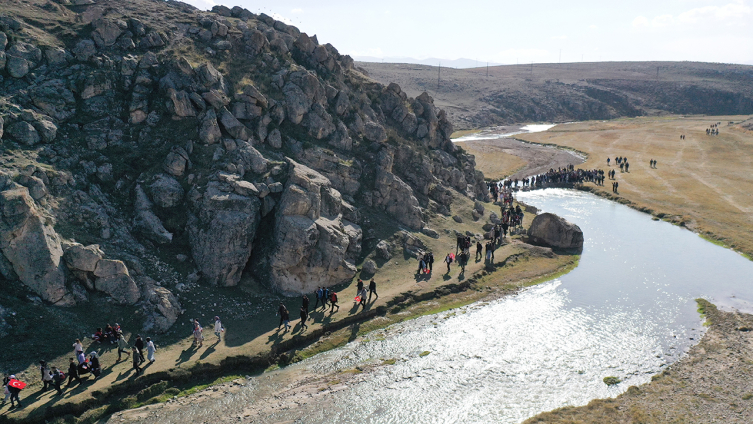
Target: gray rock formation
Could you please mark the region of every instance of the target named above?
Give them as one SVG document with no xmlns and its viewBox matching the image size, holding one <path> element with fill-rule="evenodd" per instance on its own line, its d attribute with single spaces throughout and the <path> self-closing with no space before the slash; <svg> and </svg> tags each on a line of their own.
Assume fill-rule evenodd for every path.
<svg viewBox="0 0 753 424">
<path fill-rule="evenodd" d="M 259 222 L 261 202 L 258 198 L 242 196 L 235 193 L 223 191 L 221 183 L 213 182 L 208 185 L 205 192 L 194 201 L 193 210 L 187 225 L 192 256 L 204 279 L 211 284 L 222 286 L 236 286 L 239 281 L 253 249 L 253 242 Z"/>
<path fill-rule="evenodd" d="M 285 293 L 307 293 L 319 286 L 329 286 L 346 281 L 354 277 L 357 271 L 354 262 L 360 253 L 362 232 L 360 227 L 342 218 L 343 201 L 339 192 L 331 187 L 330 181 L 319 173 L 301 164 L 290 161 L 290 174 L 277 211 L 273 240 L 275 244 L 269 257 L 268 263 L 270 280 L 273 287 Z"/>
<path fill-rule="evenodd" d="M 133 221 L 134 230 L 149 239 L 159 244 L 167 244 L 172 242 L 173 234 L 166 230 L 160 219 L 156 216 L 152 210 L 152 204 L 139 184 L 135 189 L 135 200 L 134 204 L 135 214 Z"/>
<path fill-rule="evenodd" d="M 584 239 L 582 231 L 577 225 L 573 224 L 558 216 L 550 213 L 542 213 L 534 218 L 528 231 L 528 235 L 532 243 L 549 247 L 573 250 L 582 250 Z"/>
<path fill-rule="evenodd" d="M 44 300 L 60 306 L 72 306 L 75 302 L 65 285 L 66 280 L 61 261 L 63 254 L 58 235 L 38 211 L 26 188 L 18 188 L 0 192 L 0 206 L 2 210 L 2 220 L 0 220 L 0 249 L 12 266 L 15 273 L 23 284 L 36 293 Z"/>
<path fill-rule="evenodd" d="M 109 294 L 115 301 L 121 304 L 130 305 L 134 304 L 140 299 L 140 291 L 134 280 L 131 277 L 125 264 L 121 260 L 102 259 L 97 262 L 96 268 L 93 273 L 96 278 L 94 285 L 96 290 Z"/>
</svg>

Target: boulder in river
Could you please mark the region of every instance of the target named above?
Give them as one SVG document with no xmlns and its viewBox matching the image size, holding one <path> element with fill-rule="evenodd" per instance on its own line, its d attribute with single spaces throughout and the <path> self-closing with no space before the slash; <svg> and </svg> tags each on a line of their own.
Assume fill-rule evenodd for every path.
<svg viewBox="0 0 753 424">
<path fill-rule="evenodd" d="M 550 213 L 542 213 L 534 218 L 528 231 L 528 235 L 532 243 L 540 245 L 563 249 L 582 250 L 584 240 L 582 231 L 577 225 L 573 224 L 558 216 Z"/>
</svg>

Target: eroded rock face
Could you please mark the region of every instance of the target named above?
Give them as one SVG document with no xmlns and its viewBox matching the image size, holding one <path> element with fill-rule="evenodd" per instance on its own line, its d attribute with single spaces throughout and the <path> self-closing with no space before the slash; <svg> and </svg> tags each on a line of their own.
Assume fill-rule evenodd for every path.
<svg viewBox="0 0 753 424">
<path fill-rule="evenodd" d="M 261 201 L 255 197 L 249 197 L 230 192 L 223 191 L 220 182 L 208 183 L 205 193 L 193 205 L 194 213 L 190 217 L 187 225 L 192 256 L 202 275 L 210 284 L 222 286 L 236 286 L 240 280 L 241 274 L 247 263 L 252 251 L 252 244 L 260 219 Z"/>
<path fill-rule="evenodd" d="M 0 192 L 0 206 L 2 210 L 2 218 L 0 222 L 0 248 L 3 254 L 11 264 L 20 281 L 44 300 L 60 306 L 72 306 L 75 302 L 73 297 L 67 290 L 65 284 L 66 280 L 61 261 L 63 254 L 58 235 L 53 228 L 45 224 L 45 220 L 38 211 L 26 187 Z"/>
<path fill-rule="evenodd" d="M 275 245 L 269 259 L 269 274 L 272 287 L 286 293 L 307 293 L 319 286 L 329 286 L 352 279 L 357 271 L 354 262 L 360 252 L 362 232 L 360 227 L 342 218 L 342 210 L 345 205 L 338 191 L 332 188 L 329 180 L 319 173 L 303 165 L 290 161 L 290 174 L 277 211 L 274 235 Z"/>
<path fill-rule="evenodd" d="M 582 250 L 584 239 L 582 231 L 577 225 L 573 224 L 558 216 L 550 213 L 542 213 L 534 218 L 528 233 L 532 243 L 556 248 L 578 250 Z"/>
<path fill-rule="evenodd" d="M 94 273 L 96 278 L 95 283 L 96 290 L 109 294 L 117 303 L 130 305 L 134 304 L 140 299 L 140 292 L 138 287 L 135 282 L 131 277 L 126 266 L 122 261 L 107 259 L 98 260 Z"/>
<path fill-rule="evenodd" d="M 139 284 L 142 288 L 142 295 L 147 304 L 148 311 L 147 316 L 147 322 L 145 326 L 145 330 L 152 330 L 158 333 L 164 333 L 176 322 L 178 318 L 183 312 L 180 302 L 174 294 L 166 288 L 159 286 L 155 281 L 148 277 L 139 277 Z"/>
<path fill-rule="evenodd" d="M 374 205 L 380 207 L 401 223 L 414 230 L 420 230 L 424 224 L 421 209 L 417 199 L 413 194 L 411 187 L 394 174 L 381 170 L 377 171 L 375 186 L 375 190 L 372 194 L 372 201 Z"/>
</svg>

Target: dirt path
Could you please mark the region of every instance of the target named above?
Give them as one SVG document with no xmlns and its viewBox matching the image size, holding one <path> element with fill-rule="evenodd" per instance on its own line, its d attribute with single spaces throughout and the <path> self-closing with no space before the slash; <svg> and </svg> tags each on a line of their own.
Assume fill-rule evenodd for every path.
<svg viewBox="0 0 753 424">
<path fill-rule="evenodd" d="M 523 178 L 544 173 L 552 169 L 573 165 L 577 166 L 586 160 L 573 151 L 547 146 L 524 142 L 514 138 L 508 137 L 499 139 L 465 141 L 461 144 L 470 153 L 477 157 L 477 166 L 487 175 L 501 176 L 509 178 Z M 504 167 L 508 165 L 507 169 L 514 172 L 510 175 L 500 171 L 497 166 Z M 501 155 L 507 155 L 517 157 L 519 161 L 512 161 Z M 517 168 L 510 169 L 509 163 L 515 163 Z"/>
</svg>

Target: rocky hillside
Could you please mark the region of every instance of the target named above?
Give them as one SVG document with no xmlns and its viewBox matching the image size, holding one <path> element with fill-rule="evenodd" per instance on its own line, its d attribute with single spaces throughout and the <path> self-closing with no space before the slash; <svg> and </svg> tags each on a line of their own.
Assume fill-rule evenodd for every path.
<svg viewBox="0 0 753 424">
<path fill-rule="evenodd" d="M 373 78 L 384 83 L 397 82 L 409 94 L 429 91 L 435 98 L 437 105 L 447 110 L 448 117 L 458 129 L 472 129 L 489 126 L 538 121 L 559 122 L 595 120 L 667 114 L 743 115 L 753 113 L 753 66 L 745 65 L 687 62 L 616 62 L 516 65 L 490 67 L 471 69 L 442 69 L 439 76 L 437 66 L 432 67 L 420 65 L 369 63 L 358 62 L 357 66 L 363 69 Z"/>
<path fill-rule="evenodd" d="M 248 276 L 276 291 L 294 294 L 351 280 L 357 272 L 356 266 L 378 241 L 374 236 L 377 222 L 388 222 L 394 229 L 423 230 L 428 214 L 449 214 L 455 195 L 483 199 L 488 196 L 482 174 L 474 168 L 474 158 L 455 148 L 449 139 L 454 127 L 426 93 L 410 98 L 396 83 L 385 86 L 361 74 L 350 57 L 289 25 L 241 8 L 217 7 L 206 13 L 179 2 L 152 0 L 5 0 L 0 6 L 0 138 L 2 148 L 0 180 L 0 269 L 2 285 L 30 293 L 29 299 L 63 307 L 86 308 L 89 297 L 105 293 L 114 304 L 131 305 L 146 314 L 145 326 L 166 331 L 181 313 L 179 296 L 197 285 L 234 286 Z"/>
</svg>

